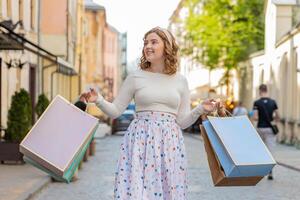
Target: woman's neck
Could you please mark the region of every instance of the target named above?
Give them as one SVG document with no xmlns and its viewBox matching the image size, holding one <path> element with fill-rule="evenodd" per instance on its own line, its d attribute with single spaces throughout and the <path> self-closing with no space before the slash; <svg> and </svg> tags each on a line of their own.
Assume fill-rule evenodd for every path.
<svg viewBox="0 0 300 200">
<path fill-rule="evenodd" d="M 162 63 L 151 63 L 149 71 L 150 70 L 152 71 L 150 72 L 160 73 L 164 73 L 164 70 L 165 66 L 164 62 L 160 62 Z"/>
</svg>

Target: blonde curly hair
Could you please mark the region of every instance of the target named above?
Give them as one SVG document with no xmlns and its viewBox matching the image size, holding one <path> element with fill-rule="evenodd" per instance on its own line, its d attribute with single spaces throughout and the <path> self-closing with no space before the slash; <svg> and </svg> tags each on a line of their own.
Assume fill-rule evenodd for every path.
<svg viewBox="0 0 300 200">
<path fill-rule="evenodd" d="M 166 29 L 161 28 L 159 27 L 155 27 L 148 31 L 144 36 L 143 40 L 145 40 L 147 36 L 151 33 L 155 33 L 163 40 L 164 44 L 164 53 L 165 61 L 164 59 L 165 64 L 164 73 L 170 75 L 172 75 L 176 73 L 178 69 L 179 63 L 179 56 L 178 58 L 179 48 L 174 37 L 171 33 L 171 32 Z M 143 71 L 151 67 L 151 63 L 146 59 L 144 51 L 144 46 L 143 48 L 142 55 L 140 59 L 140 67 Z"/>
</svg>

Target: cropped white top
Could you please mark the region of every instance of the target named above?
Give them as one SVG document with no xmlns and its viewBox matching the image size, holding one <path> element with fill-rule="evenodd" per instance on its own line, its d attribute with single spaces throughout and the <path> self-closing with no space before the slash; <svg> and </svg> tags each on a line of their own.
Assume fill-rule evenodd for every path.
<svg viewBox="0 0 300 200">
<path fill-rule="evenodd" d="M 167 112 L 176 115 L 176 121 L 181 128 L 186 128 L 193 124 L 204 111 L 201 105 L 197 105 L 192 111 L 190 107 L 190 94 L 187 79 L 182 75 L 178 73 L 171 75 L 151 72 L 143 70 L 137 70 L 128 75 L 121 87 L 119 93 L 112 103 L 105 100 L 102 95 L 99 94 L 96 104 L 102 111 L 112 118 L 116 118 L 122 114 L 133 98 L 136 105 L 136 111 L 154 111 Z"/>
</svg>

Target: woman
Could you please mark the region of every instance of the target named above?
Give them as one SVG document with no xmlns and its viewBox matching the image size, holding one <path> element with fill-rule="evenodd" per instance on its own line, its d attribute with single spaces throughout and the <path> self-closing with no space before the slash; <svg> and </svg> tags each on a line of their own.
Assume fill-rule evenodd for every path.
<svg viewBox="0 0 300 200">
<path fill-rule="evenodd" d="M 215 103 L 211 100 L 206 100 L 191 111 L 190 108 L 190 95 L 186 78 L 178 73 L 178 47 L 173 36 L 168 30 L 158 27 L 156 27 L 147 32 L 144 37 L 144 45 L 140 65 L 140 69 L 128 75 L 121 88 L 119 93 L 112 103 L 105 100 L 101 95 L 96 93 L 93 89 L 87 94 L 89 102 L 94 102 L 105 113 L 111 117 L 115 118 L 121 115 L 133 98 L 136 104 L 136 117 L 132 122 L 124 136 L 120 149 L 121 153 L 119 158 L 116 175 L 114 195 L 115 199 L 127 200 L 130 199 L 139 200 L 150 199 L 183 200 L 187 198 L 187 179 L 186 169 L 187 165 L 185 153 L 184 141 L 181 129 L 186 128 L 195 122 L 200 115 L 206 113 L 213 111 L 218 107 L 218 103 Z"/>
</svg>

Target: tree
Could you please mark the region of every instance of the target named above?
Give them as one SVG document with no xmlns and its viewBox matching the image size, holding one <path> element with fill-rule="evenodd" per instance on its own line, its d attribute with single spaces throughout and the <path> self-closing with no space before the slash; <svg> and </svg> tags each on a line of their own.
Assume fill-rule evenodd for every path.
<svg viewBox="0 0 300 200">
<path fill-rule="evenodd" d="M 224 82 L 229 89 L 231 70 L 238 68 L 238 63 L 246 59 L 249 55 L 255 51 L 263 48 L 264 38 L 263 0 L 252 0 L 250 1 L 244 0 L 187 0 L 185 6 L 188 8 L 189 12 L 184 24 L 186 30 L 185 39 L 190 40 L 194 47 L 184 47 L 182 53 L 191 57 L 197 62 L 201 63 L 206 66 L 211 70 L 218 68 L 225 68 Z M 227 91 L 227 95 L 229 95 L 229 91 Z"/>
<path fill-rule="evenodd" d="M 10 108 L 8 112 L 8 114 L 7 131 L 5 135 L 5 139 L 8 141 L 16 142 L 20 142 L 25 136 L 29 130 L 31 126 L 32 122 L 32 113 L 31 102 L 29 93 L 26 90 L 22 89 L 18 92 L 14 92 L 16 93 L 12 96 L 12 100 Z"/>
</svg>

